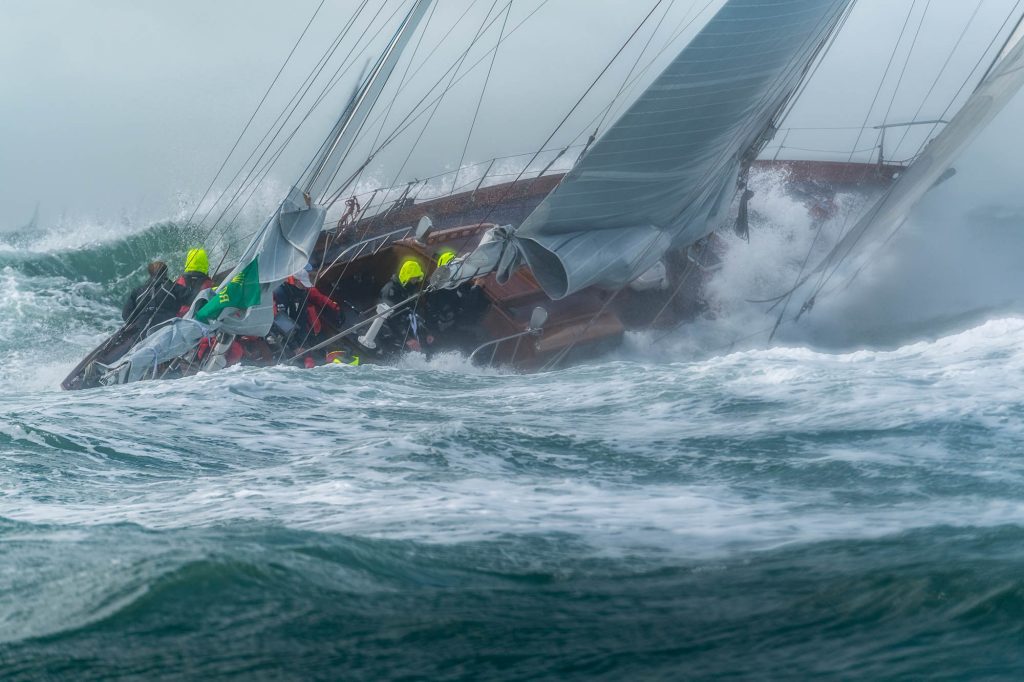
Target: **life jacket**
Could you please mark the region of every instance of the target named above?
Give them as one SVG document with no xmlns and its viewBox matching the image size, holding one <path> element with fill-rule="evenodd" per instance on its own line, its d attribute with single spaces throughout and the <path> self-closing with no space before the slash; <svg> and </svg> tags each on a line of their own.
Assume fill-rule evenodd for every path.
<svg viewBox="0 0 1024 682">
<path fill-rule="evenodd" d="M 330 308 L 336 312 L 339 310 L 339 305 L 314 287 L 303 289 L 295 285 L 293 277 L 289 277 L 275 292 L 275 315 L 280 312 L 316 335 L 322 331 L 321 315 L 324 308 Z"/>
<path fill-rule="evenodd" d="M 238 339 L 234 339 L 224 355 L 226 362 L 226 366 L 230 366 L 236 364 L 244 357 L 245 353 L 243 346 Z M 203 337 L 200 341 L 197 347 L 196 357 L 197 361 L 202 361 L 214 346 L 209 337 Z"/>
</svg>

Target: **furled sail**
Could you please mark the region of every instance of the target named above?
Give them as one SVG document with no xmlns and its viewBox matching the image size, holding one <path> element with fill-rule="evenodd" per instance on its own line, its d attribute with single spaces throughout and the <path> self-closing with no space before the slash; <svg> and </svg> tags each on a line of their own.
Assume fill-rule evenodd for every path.
<svg viewBox="0 0 1024 682">
<path fill-rule="evenodd" d="M 1024 83 L 1024 23 L 1015 30 L 986 75 L 961 109 L 935 138 L 931 140 L 918 157 L 888 188 L 884 194 L 864 216 L 846 233 L 829 254 L 810 274 L 816 274 L 840 262 L 851 254 L 867 233 L 879 226 L 898 227 L 928 191 L 946 177 L 954 161 L 985 126 L 989 124 L 1020 90 Z"/>
<path fill-rule="evenodd" d="M 851 0 L 729 0 L 515 232 L 511 241 L 549 295 L 557 299 L 591 285 L 623 286 L 653 266 L 670 246 L 687 246 L 707 235 L 719 225 L 735 196 L 741 165 L 771 137 L 773 120 L 801 83 L 815 55 L 829 37 Z"/>
</svg>

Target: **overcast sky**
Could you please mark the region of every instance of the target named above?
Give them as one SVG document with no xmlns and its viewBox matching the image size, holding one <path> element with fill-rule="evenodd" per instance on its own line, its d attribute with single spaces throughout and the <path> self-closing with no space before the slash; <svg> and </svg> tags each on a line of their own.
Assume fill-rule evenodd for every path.
<svg viewBox="0 0 1024 682">
<path fill-rule="evenodd" d="M 55 222 L 62 213 L 104 219 L 157 220 L 193 203 L 206 187 L 321 1 L 158 0 L 0 0 L 0 230 L 26 223 L 38 200 L 45 221 Z M 495 17 L 463 64 L 459 81 L 425 128 L 418 123 L 369 169 L 368 183 L 424 177 L 456 166 L 463 152 L 498 34 L 519 27 L 498 50 L 464 161 L 534 151 L 653 6 L 654 13 L 555 142 L 562 145 L 587 131 L 587 124 L 615 94 L 642 50 L 641 67 L 654 59 L 641 81 L 649 80 L 721 2 L 687 0 L 514 0 L 505 21 L 503 1 L 442 0 L 431 17 L 409 73 L 401 63 L 395 74 L 411 74 L 383 128 L 389 129 L 442 74 L 481 26 Z M 787 124 L 796 127 L 858 128 L 862 125 L 940 116 L 994 38 L 1015 0 L 984 0 L 968 28 L 977 0 L 860 0 L 849 22 Z M 273 192 L 294 180 L 339 112 L 366 63 L 395 24 L 408 0 L 371 0 L 335 56 L 334 67 L 354 44 L 358 54 L 271 173 Z M 326 0 L 239 149 L 247 155 L 360 4 L 354 0 Z M 840 157 L 852 149 L 859 131 L 803 132 L 786 137 L 789 156 Z M 926 94 L 966 26 L 961 44 L 929 98 Z M 896 154 L 912 154 L 919 140 L 910 136 Z M 1019 150 L 1020 133 L 1007 127 L 1007 143 Z M 399 174 L 410 144 L 421 135 L 413 156 Z M 669 37 L 696 15 L 696 22 L 673 41 Z M 875 138 L 865 135 L 857 146 L 873 147 Z M 878 87 L 891 59 L 890 77 Z M 388 90 L 379 109 L 392 100 Z M 894 56 L 899 34 L 905 38 Z"/>
</svg>

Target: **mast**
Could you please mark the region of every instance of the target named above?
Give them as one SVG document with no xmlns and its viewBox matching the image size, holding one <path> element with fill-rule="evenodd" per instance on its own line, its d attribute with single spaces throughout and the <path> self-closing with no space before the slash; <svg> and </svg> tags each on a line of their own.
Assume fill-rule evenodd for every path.
<svg viewBox="0 0 1024 682">
<path fill-rule="evenodd" d="M 344 159 L 402 55 L 403 51 L 429 8 L 433 0 L 415 0 L 414 4 L 350 103 L 345 109 L 321 148 L 320 154 L 301 185 L 304 193 L 315 199 L 324 193 L 331 182 L 337 169 Z"/>
<path fill-rule="evenodd" d="M 331 131 L 304 180 L 291 189 L 249 244 L 235 267 L 208 301 L 184 318 L 178 318 L 136 343 L 106 375 L 112 383 L 127 383 L 143 379 L 160 364 L 190 353 L 203 338 L 214 332 L 222 335 L 267 336 L 274 321 L 273 291 L 285 278 L 303 270 L 323 227 L 326 209 L 313 199 L 326 190 L 400 58 L 403 50 L 433 0 L 416 0 L 364 82 Z"/>
</svg>

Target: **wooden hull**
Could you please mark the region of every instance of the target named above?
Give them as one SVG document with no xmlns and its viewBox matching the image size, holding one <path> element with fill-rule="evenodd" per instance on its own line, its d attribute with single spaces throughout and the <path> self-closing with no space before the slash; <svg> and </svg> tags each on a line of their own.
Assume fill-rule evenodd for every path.
<svg viewBox="0 0 1024 682">
<path fill-rule="evenodd" d="M 713 234 L 700 248 L 667 254 L 667 287 L 654 291 L 635 291 L 627 287 L 617 293 L 591 288 L 557 301 L 550 300 L 527 269 L 521 268 L 502 284 L 491 275 L 479 279 L 473 293 L 481 299 L 481 307 L 459 321 L 457 333 L 437 332 L 436 345 L 426 351 L 452 350 L 468 354 L 482 344 L 526 331 L 534 307 L 544 307 L 550 315 L 542 334 L 525 336 L 496 344 L 480 355 L 483 361 L 507 365 L 526 371 L 558 366 L 607 351 L 619 343 L 627 329 L 673 326 L 702 312 L 702 286 L 722 255 L 721 243 Z M 341 331 L 354 321 L 372 315 L 381 288 L 405 259 L 416 259 L 430 276 L 438 254 L 445 249 L 468 254 L 488 229 L 500 224 L 518 224 L 556 187 L 563 174 L 552 175 L 478 189 L 418 203 L 397 205 L 384 212 L 324 231 L 317 243 L 313 258 L 317 288 L 343 306 L 349 314 L 335 323 L 325 322 L 323 331 L 306 345 Z M 899 167 L 803 161 L 758 161 L 754 168 L 763 171 L 783 171 L 797 194 L 814 196 L 809 211 L 819 211 L 822 186 L 826 193 L 863 187 L 885 186 L 897 175 Z M 97 361 L 106 365 L 118 359 L 136 336 L 124 328 L 85 358 L 61 385 L 68 390 L 98 385 Z M 247 363 L 262 365 L 304 361 L 290 353 L 272 352 L 262 340 L 252 340 L 253 348 L 246 356 Z M 389 354 L 362 349 L 354 334 L 334 344 L 349 356 L 359 354 L 364 361 L 389 361 Z M 435 228 L 422 244 L 411 238 L 412 227 L 423 216 L 430 216 Z M 311 355 L 316 363 L 324 360 L 325 350 Z M 807 183 L 814 186 L 809 194 L 800 188 Z M 429 293 L 422 302 L 430 307 Z"/>
</svg>

